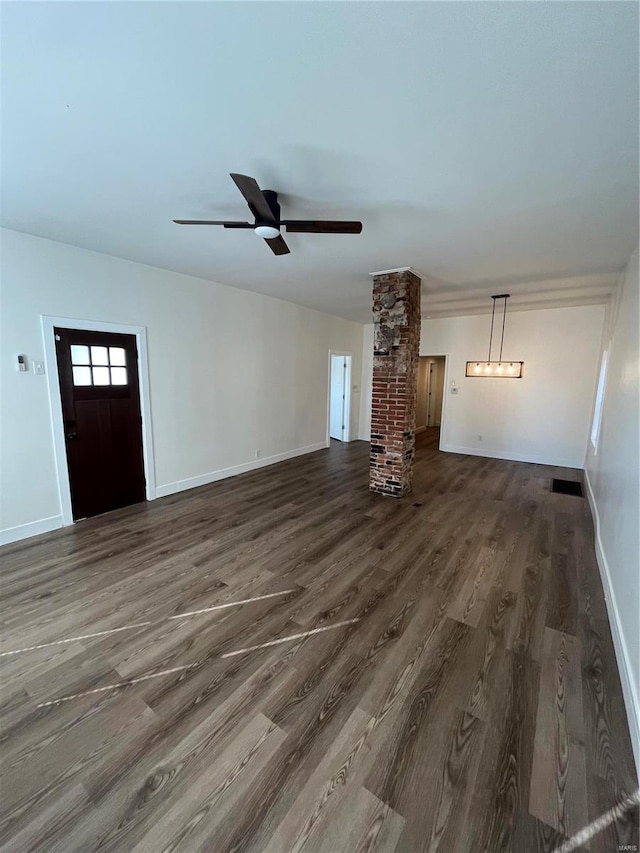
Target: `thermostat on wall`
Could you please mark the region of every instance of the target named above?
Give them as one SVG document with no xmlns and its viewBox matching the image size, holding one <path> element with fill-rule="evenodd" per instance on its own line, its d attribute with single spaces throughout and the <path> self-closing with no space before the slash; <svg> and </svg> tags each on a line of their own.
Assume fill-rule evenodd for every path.
<svg viewBox="0 0 640 853">
<path fill-rule="evenodd" d="M 26 372 L 28 369 L 27 364 L 27 360 L 25 355 L 17 355 L 17 370 L 20 372 Z"/>
</svg>

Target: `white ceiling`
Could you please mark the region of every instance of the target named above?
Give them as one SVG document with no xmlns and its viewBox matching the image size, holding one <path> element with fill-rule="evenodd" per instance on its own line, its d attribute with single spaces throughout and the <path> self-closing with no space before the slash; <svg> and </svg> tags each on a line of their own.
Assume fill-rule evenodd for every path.
<svg viewBox="0 0 640 853">
<path fill-rule="evenodd" d="M 425 275 L 423 313 L 435 316 L 491 309 L 489 294 L 510 289 L 510 308 L 603 301 L 634 248 L 638 235 L 638 4 L 619 2 L 228 3 L 8 2 L 2 3 L 2 223 L 10 228 L 279 297 L 362 322 L 370 321 L 370 271 L 410 265 Z M 361 236 L 288 235 L 292 255 L 277 257 L 249 231 L 174 226 L 172 218 L 247 218 L 248 209 L 228 174 L 232 170 L 255 176 L 262 188 L 278 189 L 285 218 L 359 218 L 365 227 Z"/>
</svg>

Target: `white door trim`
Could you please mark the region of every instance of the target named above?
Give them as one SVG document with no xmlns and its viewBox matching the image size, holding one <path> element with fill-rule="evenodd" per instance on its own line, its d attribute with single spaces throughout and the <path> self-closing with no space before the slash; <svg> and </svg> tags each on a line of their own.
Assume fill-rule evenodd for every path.
<svg viewBox="0 0 640 853">
<path fill-rule="evenodd" d="M 345 423 L 344 442 L 350 442 L 351 425 L 350 421 L 351 411 L 351 384 L 353 353 L 348 351 L 334 350 L 330 349 L 328 356 L 328 382 L 327 405 L 326 440 L 326 446 L 330 447 L 330 416 L 331 394 L 331 362 L 332 356 L 343 356 L 347 358 L 347 363 L 345 383 L 345 397 L 344 420 Z"/>
<path fill-rule="evenodd" d="M 143 456 L 146 486 L 146 500 L 153 500 L 156 496 L 154 455 L 149 386 L 149 377 L 146 332 L 146 327 L 46 315 L 41 315 L 41 322 L 44 348 L 45 370 L 48 389 L 56 470 L 63 526 L 73 525 L 73 517 L 62 408 L 54 334 L 54 327 L 123 334 L 135 335 L 138 355 L 139 387 L 142 421 Z"/>
</svg>

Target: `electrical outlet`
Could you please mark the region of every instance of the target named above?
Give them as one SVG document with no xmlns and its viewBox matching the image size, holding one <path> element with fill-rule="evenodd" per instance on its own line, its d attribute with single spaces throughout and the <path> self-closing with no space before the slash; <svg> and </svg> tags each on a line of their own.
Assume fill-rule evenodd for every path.
<svg viewBox="0 0 640 853">
<path fill-rule="evenodd" d="M 258 447 L 255 452 L 255 458 L 257 459 L 261 457 L 261 451 Z"/>
</svg>

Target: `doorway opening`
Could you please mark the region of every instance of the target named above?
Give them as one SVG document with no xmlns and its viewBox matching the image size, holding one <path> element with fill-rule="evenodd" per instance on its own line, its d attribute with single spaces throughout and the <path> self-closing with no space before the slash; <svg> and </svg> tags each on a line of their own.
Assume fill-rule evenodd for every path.
<svg viewBox="0 0 640 853">
<path fill-rule="evenodd" d="M 421 445 L 438 447 L 443 414 L 444 392 L 446 360 L 445 356 L 429 356 L 419 357 L 417 389 L 416 414 L 416 433 L 424 433 L 420 440 Z"/>
<path fill-rule="evenodd" d="M 340 353 L 330 352 L 329 397 L 329 427 L 328 431 L 329 439 L 334 439 L 344 442 L 350 442 L 351 378 L 352 355 L 347 353 Z"/>
</svg>

